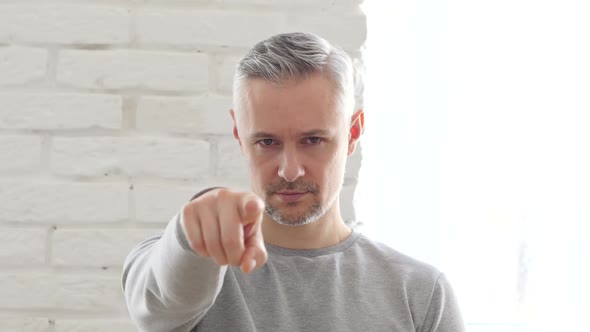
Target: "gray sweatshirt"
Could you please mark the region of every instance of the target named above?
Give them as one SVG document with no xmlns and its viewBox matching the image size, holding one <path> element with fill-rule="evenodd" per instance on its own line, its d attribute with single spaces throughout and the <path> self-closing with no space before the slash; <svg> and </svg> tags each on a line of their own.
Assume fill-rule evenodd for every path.
<svg viewBox="0 0 590 332">
<path fill-rule="evenodd" d="M 182 232 L 179 213 L 169 224 L 161 236 L 149 238 L 134 248 L 125 261 L 122 282 L 130 315 L 140 331 L 401 331 L 424 331 L 457 332 L 465 330 L 454 295 L 444 275 L 434 268 L 402 254 L 355 231 L 344 241 L 334 246 L 315 250 L 292 250 L 266 244 L 269 255 L 266 265 L 249 274 L 242 273 L 239 268 L 219 266 L 209 258 L 200 257 L 190 249 Z"/>
</svg>

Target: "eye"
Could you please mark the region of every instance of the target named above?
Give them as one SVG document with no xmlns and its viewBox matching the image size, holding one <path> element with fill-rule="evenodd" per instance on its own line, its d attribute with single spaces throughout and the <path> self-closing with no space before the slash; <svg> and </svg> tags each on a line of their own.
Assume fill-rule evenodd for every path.
<svg viewBox="0 0 590 332">
<path fill-rule="evenodd" d="M 322 142 L 322 138 L 318 137 L 309 137 L 305 139 L 305 141 L 306 143 L 314 145 Z"/>
<path fill-rule="evenodd" d="M 267 139 L 262 139 L 257 141 L 256 144 L 257 144 L 263 147 L 268 147 L 276 144 L 274 139 L 266 138 Z"/>
</svg>

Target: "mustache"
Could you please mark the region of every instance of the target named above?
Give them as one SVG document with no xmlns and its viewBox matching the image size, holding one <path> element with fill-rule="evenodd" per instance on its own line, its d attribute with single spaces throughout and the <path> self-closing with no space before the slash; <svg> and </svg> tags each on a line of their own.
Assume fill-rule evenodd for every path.
<svg viewBox="0 0 590 332">
<path fill-rule="evenodd" d="M 266 194 L 269 195 L 273 194 L 279 191 L 287 190 L 292 191 L 302 191 L 309 192 L 315 194 L 319 193 L 319 187 L 317 184 L 300 181 L 288 182 L 283 179 L 279 183 L 267 185 L 265 188 Z"/>
</svg>

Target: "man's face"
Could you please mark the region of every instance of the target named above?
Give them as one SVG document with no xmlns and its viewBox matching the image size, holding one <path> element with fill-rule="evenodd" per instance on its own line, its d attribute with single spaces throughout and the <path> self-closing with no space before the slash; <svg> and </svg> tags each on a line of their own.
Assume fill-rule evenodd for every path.
<svg viewBox="0 0 590 332">
<path fill-rule="evenodd" d="M 286 225 L 302 225 L 315 221 L 329 211 L 336 213 L 339 204 L 334 204 L 337 200 L 342 183 L 347 155 L 353 151 L 356 139 L 349 140 L 349 119 L 345 120 L 335 88 L 329 80 L 318 74 L 303 80 L 287 82 L 279 86 L 260 79 L 249 80 L 244 88 L 240 110 L 232 114 L 235 123 L 234 134 L 239 141 L 243 152 L 249 165 L 254 192 L 265 200 L 266 212 L 278 223 Z"/>
</svg>

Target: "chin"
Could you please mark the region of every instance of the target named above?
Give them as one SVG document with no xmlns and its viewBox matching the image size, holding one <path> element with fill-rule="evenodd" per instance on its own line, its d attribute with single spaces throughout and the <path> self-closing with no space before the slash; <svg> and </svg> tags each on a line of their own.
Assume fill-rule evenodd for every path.
<svg viewBox="0 0 590 332">
<path fill-rule="evenodd" d="M 266 204 L 266 213 L 276 222 L 281 225 L 290 226 L 302 226 L 310 224 L 320 219 L 324 215 L 325 211 L 319 203 L 315 202 L 312 206 L 308 208 L 301 212 L 289 213 L 284 209 L 276 208 L 271 204 Z"/>
</svg>

